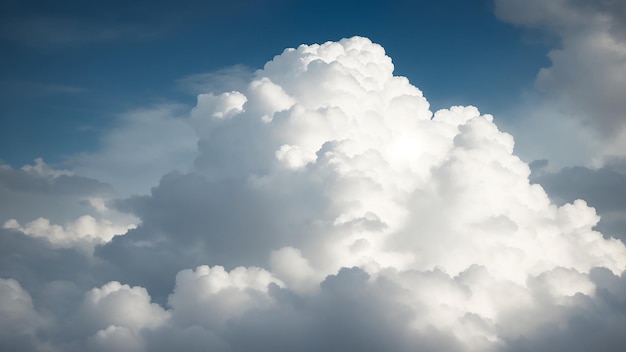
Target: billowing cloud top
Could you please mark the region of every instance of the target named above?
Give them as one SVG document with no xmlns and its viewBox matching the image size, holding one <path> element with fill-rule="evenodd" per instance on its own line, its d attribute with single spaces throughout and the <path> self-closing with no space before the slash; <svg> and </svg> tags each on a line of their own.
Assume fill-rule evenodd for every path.
<svg viewBox="0 0 626 352">
<path fill-rule="evenodd" d="M 593 230 L 600 218 L 582 199 L 557 208 L 539 185 L 529 183 L 529 167 L 513 154 L 514 138 L 498 130 L 491 115 L 481 115 L 476 108 L 457 106 L 431 113 L 422 92 L 402 77 L 393 76 L 393 64 L 381 46 L 359 36 L 343 40 L 288 49 L 266 64 L 242 91 L 201 93 L 189 119 L 197 134 L 199 154 L 191 174 L 167 174 L 149 196 L 130 198 L 119 205 L 140 217 L 142 223 L 124 236 L 106 237 L 107 244 L 98 246 L 90 260 L 107 263 L 87 273 L 100 286 L 84 292 L 81 303 L 64 311 L 77 331 L 71 335 L 53 327 L 64 317 L 37 306 L 15 276 L 0 282 L 2 312 L 1 325 L 19 321 L 21 328 L 6 342 L 44 350 L 166 350 L 170 349 L 239 351 L 254 350 L 468 350 L 552 350 L 578 345 L 577 316 L 588 320 L 588 336 L 607 335 L 596 347 L 600 350 L 624 337 L 605 328 L 626 317 L 624 310 L 612 309 L 625 293 L 626 246 Z M 163 305 L 152 303 L 148 291 L 164 298 L 164 289 L 176 282 Z M 46 288 L 34 295 L 49 303 L 45 295 L 63 296 L 63 290 Z M 10 222 L 11 233 L 28 230 Z"/>
</svg>

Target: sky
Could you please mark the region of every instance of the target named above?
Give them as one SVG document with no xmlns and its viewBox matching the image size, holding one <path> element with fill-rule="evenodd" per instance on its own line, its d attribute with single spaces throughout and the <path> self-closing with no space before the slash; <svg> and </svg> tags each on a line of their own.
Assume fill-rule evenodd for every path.
<svg viewBox="0 0 626 352">
<path fill-rule="evenodd" d="M 615 351 L 626 342 L 626 80 L 626 3 L 620 0 L 320 1 L 114 1 L 103 2 L 7 0 L 0 8 L 0 349 L 19 351 L 292 351 L 589 351 Z"/>
</svg>

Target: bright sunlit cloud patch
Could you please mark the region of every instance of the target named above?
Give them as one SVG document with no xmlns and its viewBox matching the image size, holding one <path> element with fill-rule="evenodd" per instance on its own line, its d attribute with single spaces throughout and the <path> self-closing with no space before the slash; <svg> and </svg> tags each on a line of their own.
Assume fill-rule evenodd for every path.
<svg viewBox="0 0 626 352">
<path fill-rule="evenodd" d="M 82 306 L 76 308 L 61 298 L 80 290 L 42 290 L 37 296 L 69 304 L 63 315 L 33 309 L 28 292 L 16 280 L 0 280 L 0 289 L 12 292 L 10 297 L 1 299 L 2 309 L 15 302 L 23 302 L 18 311 L 0 316 L 0 326 L 20 318 L 25 321 L 18 337 L 34 346 L 54 346 L 57 350 L 121 349 L 159 352 L 176 341 L 179 348 L 233 351 L 264 350 L 363 350 L 502 351 L 532 348 L 549 350 L 544 327 L 554 329 L 552 341 L 579 340 L 572 321 L 580 315 L 605 327 L 607 321 L 624 321 L 624 312 L 612 311 L 610 296 L 625 291 L 626 246 L 593 230 L 600 218 L 582 199 L 558 208 L 539 185 L 529 182 L 530 167 L 514 154 L 514 137 L 499 130 L 492 115 L 483 115 L 474 107 L 456 106 L 432 113 L 422 92 L 403 77 L 393 76 L 393 64 L 382 47 L 361 36 L 287 49 L 267 63 L 241 91 L 201 93 L 187 120 L 196 132 L 199 155 L 191 173 L 167 173 L 148 195 L 120 201 L 120 208 L 135 214 L 142 223 L 122 236 L 107 236 L 91 257 L 108 264 L 92 277 L 97 287 L 82 291 Z M 9 221 L 4 227 L 31 235 L 65 239 L 67 230 L 41 221 L 24 225 Z M 84 322 L 76 334 L 67 334 L 44 325 L 42 337 L 32 333 L 44 316 L 60 326 Z M 169 298 L 159 303 L 152 301 L 151 292 Z M 166 285 L 173 285 L 171 292 L 157 292 Z"/>
</svg>

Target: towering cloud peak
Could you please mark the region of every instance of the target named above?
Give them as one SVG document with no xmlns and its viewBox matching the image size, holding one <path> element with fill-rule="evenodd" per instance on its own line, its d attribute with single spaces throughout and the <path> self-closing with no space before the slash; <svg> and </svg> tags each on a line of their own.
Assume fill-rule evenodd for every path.
<svg viewBox="0 0 626 352">
<path fill-rule="evenodd" d="M 614 296 L 620 296 L 626 262 L 626 248 L 619 240 L 607 239 L 593 229 L 599 220 L 594 210 L 581 200 L 557 208 L 539 185 L 529 183 L 529 167 L 513 154 L 513 137 L 498 130 L 491 115 L 481 115 L 477 108 L 457 106 L 431 113 L 427 100 L 406 78 L 394 76 L 392 63 L 382 47 L 365 38 L 356 37 L 286 50 L 264 66 L 242 91 L 202 93 L 189 117 L 200 141 L 194 173 L 165 175 L 149 196 L 130 199 L 125 204 L 141 218 L 141 225 L 124 236 L 117 236 L 96 251 L 99 260 L 121 264 L 131 286 L 114 281 L 85 293 L 83 308 L 94 327 L 84 345 L 108 349 L 125 340 L 129 349 L 160 350 L 174 343 L 228 351 L 265 350 L 448 350 L 485 351 L 525 349 L 550 350 L 549 343 L 573 338 L 570 320 L 579 315 L 602 321 L 604 312 L 612 312 L 608 319 L 624 320 L 624 312 L 611 310 Z M 179 271 L 165 309 L 151 302 L 149 294 L 136 282 L 163 288 L 162 282 L 174 282 L 172 271 Z M 544 337 L 544 326 L 556 326 L 552 339 Z M 190 271 L 188 264 L 202 260 L 207 262 Z M 119 313 L 129 306 L 135 307 L 127 317 Z M 14 281 L 4 283 L 22 293 Z"/>
<path fill-rule="evenodd" d="M 432 114 L 422 93 L 402 77 L 393 76 L 393 66 L 382 47 L 364 38 L 356 37 L 318 45 L 302 45 L 296 49 L 287 49 L 257 72 L 247 91 L 200 96 L 192 115 L 205 149 L 201 160 L 209 165 L 220 165 L 227 160 L 230 167 L 212 167 L 210 173 L 217 177 L 254 177 L 258 188 L 284 187 L 284 177 L 297 178 L 320 190 L 327 203 L 322 213 L 309 215 L 323 225 L 315 235 L 294 233 L 285 248 L 294 259 L 293 246 L 307 263 L 329 275 L 344 266 L 427 270 L 437 267 L 455 275 L 475 264 L 484 265 L 492 275 L 524 283 L 527 277 L 561 266 L 587 272 L 594 266 L 605 266 L 619 274 L 626 264 L 623 244 L 604 240 L 601 234 L 592 230 L 598 220 L 593 210 L 582 201 L 556 209 L 539 186 L 528 183 L 529 168 L 513 152 L 513 137 L 498 130 L 490 115 L 481 116 L 475 107 L 455 107 Z"/>
</svg>

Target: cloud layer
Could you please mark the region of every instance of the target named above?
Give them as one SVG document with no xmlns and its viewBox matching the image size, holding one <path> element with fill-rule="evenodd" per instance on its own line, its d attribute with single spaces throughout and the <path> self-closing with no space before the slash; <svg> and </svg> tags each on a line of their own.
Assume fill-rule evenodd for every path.
<svg viewBox="0 0 626 352">
<path fill-rule="evenodd" d="M 10 238 L 17 252 L 39 245 L 41 251 L 69 251 L 89 264 L 65 277 L 53 273 L 33 284 L 32 273 L 1 265 L 0 298 L 0 327 L 10 323 L 20 328 L 8 337 L 0 335 L 2 345 L 42 351 L 98 351 L 103 350 L 162 351 L 174 349 L 227 351 L 268 350 L 508 351 L 576 349 L 610 350 L 623 341 L 626 294 L 626 246 L 593 230 L 600 218 L 582 199 L 557 207 L 540 186 L 529 181 L 530 168 L 513 153 L 514 139 L 498 129 L 491 115 L 483 115 L 474 107 L 456 106 L 432 113 L 421 91 L 403 77 L 393 76 L 393 64 L 381 46 L 359 36 L 348 39 L 287 49 L 264 65 L 241 91 L 201 93 L 187 120 L 196 132 L 198 154 L 191 172 L 166 174 L 149 194 L 116 201 L 116 210 L 134 214 L 141 222 L 123 236 L 105 237 L 92 254 L 42 241 L 28 226 L 9 222 L 2 231 L 3 242 Z M 55 258 L 49 266 L 62 266 L 64 258 Z"/>
</svg>

